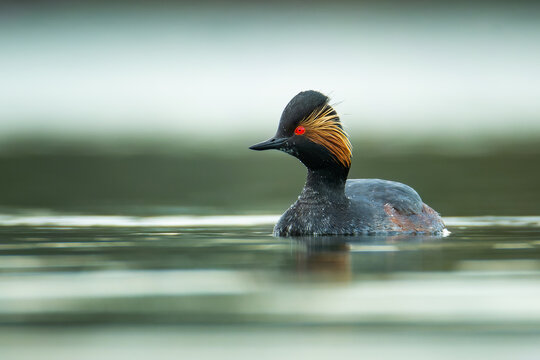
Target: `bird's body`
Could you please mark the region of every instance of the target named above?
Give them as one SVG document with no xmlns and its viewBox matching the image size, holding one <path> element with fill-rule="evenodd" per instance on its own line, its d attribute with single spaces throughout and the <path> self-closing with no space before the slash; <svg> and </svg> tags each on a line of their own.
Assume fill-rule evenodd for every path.
<svg viewBox="0 0 540 360">
<path fill-rule="evenodd" d="M 320 195 L 319 191 L 305 187 L 298 199 L 281 217 L 274 229 L 274 235 L 279 236 L 328 235 L 347 235 L 406 232 L 413 233 L 437 233 L 444 230 L 444 224 L 436 212 L 423 203 L 419 195 L 410 187 L 401 183 L 377 179 L 352 179 L 346 181 L 343 193 L 332 193 L 331 198 Z"/>
<path fill-rule="evenodd" d="M 274 229 L 274 236 L 332 235 L 346 235 L 384 233 L 441 233 L 444 229 L 444 223 L 438 214 L 423 202 L 417 192 L 407 185 L 391 181 L 375 179 L 355 179 L 347 180 L 350 164 L 351 146 L 335 112 L 328 104 L 328 98 L 320 93 L 313 91 L 306 91 L 295 96 L 284 110 L 276 136 L 268 141 L 252 146 L 253 150 L 279 149 L 296 157 L 305 164 L 308 170 L 306 183 L 298 199 L 281 217 Z"/>
</svg>

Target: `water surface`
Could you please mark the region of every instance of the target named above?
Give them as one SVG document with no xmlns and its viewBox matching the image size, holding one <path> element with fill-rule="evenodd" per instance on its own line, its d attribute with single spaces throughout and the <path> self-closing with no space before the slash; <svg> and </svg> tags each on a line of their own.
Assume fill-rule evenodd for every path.
<svg viewBox="0 0 540 360">
<path fill-rule="evenodd" d="M 1 322 L 5 324 L 124 322 L 160 323 L 171 322 L 217 323 L 231 321 L 239 323 L 410 323 L 448 324 L 517 323 L 540 324 L 540 221 L 540 217 L 457 217 L 445 219 L 451 232 L 445 236 L 412 235 L 296 238 L 292 239 L 271 237 L 271 228 L 278 216 L 158 216 L 152 217 L 61 215 L 0 215 Z"/>
</svg>

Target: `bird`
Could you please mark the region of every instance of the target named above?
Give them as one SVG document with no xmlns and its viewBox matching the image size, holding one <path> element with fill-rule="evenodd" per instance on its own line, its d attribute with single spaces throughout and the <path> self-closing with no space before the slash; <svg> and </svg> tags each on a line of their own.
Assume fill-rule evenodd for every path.
<svg viewBox="0 0 540 360">
<path fill-rule="evenodd" d="M 299 93 L 293 97 L 283 110 L 275 136 L 265 141 L 252 145 L 250 149 L 259 151 L 274 149 L 282 151 L 295 157 L 307 168 L 307 179 L 298 199 L 285 211 L 274 227 L 273 235 L 277 237 L 330 235 L 397 234 L 441 234 L 445 231 L 445 225 L 440 215 L 425 203 L 414 189 L 407 185 L 393 181 L 377 179 L 347 179 L 351 165 L 352 145 L 336 111 L 329 103 L 330 98 L 318 91 L 308 90 Z"/>
</svg>

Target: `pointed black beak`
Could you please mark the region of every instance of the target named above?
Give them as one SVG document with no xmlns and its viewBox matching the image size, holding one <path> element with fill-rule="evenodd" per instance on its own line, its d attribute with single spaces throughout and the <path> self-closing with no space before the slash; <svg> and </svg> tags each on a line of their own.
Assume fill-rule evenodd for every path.
<svg viewBox="0 0 540 360">
<path fill-rule="evenodd" d="M 250 147 L 249 148 L 249 149 L 262 151 L 261 150 L 275 149 L 279 149 L 288 139 L 289 138 L 277 138 L 275 137 L 270 139 L 254 145 Z"/>
</svg>

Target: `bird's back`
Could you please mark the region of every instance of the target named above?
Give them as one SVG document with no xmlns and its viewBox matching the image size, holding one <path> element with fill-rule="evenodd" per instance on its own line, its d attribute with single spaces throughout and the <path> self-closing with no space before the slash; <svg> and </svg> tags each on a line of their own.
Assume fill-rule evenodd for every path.
<svg viewBox="0 0 540 360">
<path fill-rule="evenodd" d="M 416 191 L 407 185 L 398 182 L 376 179 L 352 179 L 346 181 L 345 194 L 350 200 L 352 211 L 360 218 L 370 219 L 369 232 L 376 232 L 393 231 L 408 232 L 434 233 L 441 232 L 444 228 L 444 224 L 439 214 L 424 203 Z"/>
</svg>

